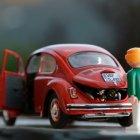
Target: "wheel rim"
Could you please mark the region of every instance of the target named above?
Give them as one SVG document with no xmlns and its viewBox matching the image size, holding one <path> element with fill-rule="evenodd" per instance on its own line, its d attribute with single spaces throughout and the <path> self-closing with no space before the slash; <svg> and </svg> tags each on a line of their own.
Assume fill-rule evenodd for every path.
<svg viewBox="0 0 140 140">
<path fill-rule="evenodd" d="M 6 121 L 7 121 L 11 118 L 9 118 L 9 114 L 7 110 L 3 110 L 3 116 Z"/>
<path fill-rule="evenodd" d="M 51 103 L 51 109 L 50 107 L 51 116 L 54 122 L 55 122 L 59 121 L 60 115 L 60 110 L 59 106 L 58 99 L 53 99 Z"/>
</svg>

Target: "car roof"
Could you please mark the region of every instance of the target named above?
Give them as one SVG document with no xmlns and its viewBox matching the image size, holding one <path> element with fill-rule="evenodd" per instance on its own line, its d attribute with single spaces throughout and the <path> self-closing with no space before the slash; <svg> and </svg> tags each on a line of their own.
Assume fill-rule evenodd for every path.
<svg viewBox="0 0 140 140">
<path fill-rule="evenodd" d="M 39 54 L 37 53 L 53 52 L 51 51 L 55 52 L 60 55 L 63 56 L 67 57 L 75 53 L 77 53 L 83 51 L 93 51 L 105 53 L 109 55 L 111 55 L 108 51 L 100 47 L 94 45 L 84 44 L 55 44 L 57 45 L 52 45 L 41 48 L 33 52 L 32 55 Z"/>
</svg>

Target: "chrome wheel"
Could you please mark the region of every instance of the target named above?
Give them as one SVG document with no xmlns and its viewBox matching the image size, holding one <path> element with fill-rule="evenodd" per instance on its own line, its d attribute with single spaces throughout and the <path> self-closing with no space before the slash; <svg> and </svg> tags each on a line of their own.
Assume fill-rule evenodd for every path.
<svg viewBox="0 0 140 140">
<path fill-rule="evenodd" d="M 3 116 L 5 120 L 5 121 L 9 121 L 10 117 L 9 116 L 9 112 L 7 110 L 3 110 L 2 114 L 3 112 Z"/>
<path fill-rule="evenodd" d="M 59 106 L 58 99 L 53 99 L 51 103 L 51 107 L 50 110 L 53 121 L 55 122 L 59 121 L 60 115 L 60 110 Z"/>
<path fill-rule="evenodd" d="M 13 126 L 15 124 L 16 118 L 17 115 L 16 115 L 15 111 L 3 110 L 2 113 L 2 117 L 4 121 L 5 124 L 9 126 Z"/>
<path fill-rule="evenodd" d="M 48 112 L 48 117 L 53 128 L 59 129 L 63 128 L 68 124 L 70 119 L 69 116 L 70 115 L 67 115 L 61 110 L 60 105 L 61 102 L 59 100 L 56 94 L 54 94 L 56 93 L 52 94 L 50 98 L 48 104 L 49 102 L 47 110 Z"/>
</svg>

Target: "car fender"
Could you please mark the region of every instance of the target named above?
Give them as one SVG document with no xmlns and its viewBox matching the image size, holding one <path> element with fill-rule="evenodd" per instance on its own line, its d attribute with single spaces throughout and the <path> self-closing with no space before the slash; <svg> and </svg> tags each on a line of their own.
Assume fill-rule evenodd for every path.
<svg viewBox="0 0 140 140">
<path fill-rule="evenodd" d="M 57 96 L 59 100 L 60 107 L 64 113 L 67 113 L 66 106 L 64 106 L 68 103 L 72 103 L 73 102 L 68 91 L 69 88 L 73 86 L 65 80 L 61 79 L 62 78 L 58 78 L 56 79 L 50 80 L 47 85 L 47 91 L 44 99 L 43 106 L 44 107 L 45 107 L 45 103 L 48 103 L 49 102 L 49 98 L 51 95 L 52 93 L 53 95 L 54 91 Z M 45 110 L 45 109 L 46 108 L 42 109 Z"/>
</svg>

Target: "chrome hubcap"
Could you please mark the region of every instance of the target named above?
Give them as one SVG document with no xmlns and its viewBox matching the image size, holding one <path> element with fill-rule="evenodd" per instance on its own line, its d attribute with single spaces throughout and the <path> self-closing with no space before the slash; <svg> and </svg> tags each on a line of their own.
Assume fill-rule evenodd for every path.
<svg viewBox="0 0 140 140">
<path fill-rule="evenodd" d="M 3 116 L 6 121 L 10 120 L 9 119 L 9 114 L 7 110 L 3 110 Z"/>
<path fill-rule="evenodd" d="M 52 101 L 50 110 L 52 119 L 53 119 L 53 121 L 57 122 L 59 120 L 60 116 L 60 111 L 58 101 L 58 99 L 53 99 Z"/>
</svg>

